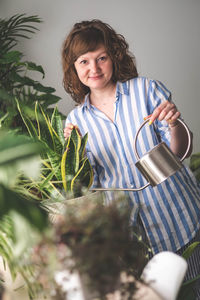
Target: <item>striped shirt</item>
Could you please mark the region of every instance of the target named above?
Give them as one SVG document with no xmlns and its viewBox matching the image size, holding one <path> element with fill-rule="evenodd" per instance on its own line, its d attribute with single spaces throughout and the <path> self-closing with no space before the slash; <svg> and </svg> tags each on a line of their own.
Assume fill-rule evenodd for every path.
<svg viewBox="0 0 200 300">
<path fill-rule="evenodd" d="M 161 82 L 142 77 L 137 77 L 123 83 L 118 82 L 116 90 L 115 117 L 113 122 L 102 112 L 89 103 L 89 95 L 86 95 L 84 103 L 71 111 L 67 118 L 66 123 L 77 124 L 83 136 L 88 131 L 87 155 L 94 169 L 94 178 L 93 187 L 102 186 L 102 187 L 139 188 L 147 183 L 142 175 L 135 165 L 136 161 L 134 150 L 134 139 L 137 131 L 143 121 L 144 117 L 152 113 L 156 107 L 166 100 L 171 101 L 171 95 L 169 91 Z M 150 186 L 138 192 L 124 192 L 132 209 L 131 219 L 133 223 L 136 222 L 139 215 L 153 251 L 155 253 L 163 250 L 176 251 L 185 245 L 193 238 L 200 227 L 200 188 L 195 179 L 193 174 L 186 165 L 169 178 L 155 187 Z M 138 153 L 141 156 L 150 150 L 162 140 L 169 146 L 170 140 L 170 132 L 166 122 L 156 120 L 153 126 L 144 125 L 138 137 L 137 144 Z M 113 201 L 117 192 L 107 192 L 107 201 Z"/>
</svg>

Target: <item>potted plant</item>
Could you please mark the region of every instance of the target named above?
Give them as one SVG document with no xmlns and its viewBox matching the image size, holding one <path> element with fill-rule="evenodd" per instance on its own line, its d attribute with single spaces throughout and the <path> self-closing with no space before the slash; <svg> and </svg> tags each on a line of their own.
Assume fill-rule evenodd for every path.
<svg viewBox="0 0 200 300">
<path fill-rule="evenodd" d="M 45 254 L 42 257 L 34 256 L 35 262 L 43 266 L 42 278 L 50 276 L 54 283 L 53 286 L 47 285 L 47 290 L 54 289 L 54 296 L 50 299 L 79 299 L 78 294 L 82 292 L 84 299 L 106 299 L 107 294 L 112 294 L 118 290 L 121 296 L 126 295 L 128 300 L 134 294 L 137 288 L 135 278 L 139 279 L 142 271 L 146 263 L 146 254 L 148 250 L 139 237 L 134 237 L 134 232 L 129 224 L 130 210 L 124 204 L 124 197 L 118 201 L 108 206 L 103 206 L 100 202 L 93 206 L 90 199 L 85 199 L 85 205 L 80 206 L 79 209 L 74 209 L 74 206 L 69 206 L 61 220 L 54 225 L 54 232 L 48 245 L 41 242 L 40 247 L 40 252 Z M 53 252 L 58 261 L 54 262 L 54 279 L 48 270 L 52 269 L 47 258 L 47 251 L 43 251 L 48 247 L 48 254 L 52 257 Z M 74 280 L 81 282 L 79 286 L 75 285 L 70 287 L 68 286 L 72 276 Z M 134 277 L 134 280 L 124 281 L 122 277 Z M 47 278 L 45 282 L 51 282 Z"/>
<path fill-rule="evenodd" d="M 87 141 L 87 133 L 85 136 L 81 137 L 77 129 L 73 129 L 70 137 L 66 141 L 63 134 L 62 117 L 55 106 L 51 116 L 49 117 L 44 111 L 41 105 L 36 102 L 35 107 L 35 114 L 36 124 L 24 113 L 17 101 L 18 110 L 30 136 L 45 146 L 45 151 L 41 152 L 42 171 L 41 172 L 41 180 L 37 182 L 30 182 L 30 188 L 42 199 L 51 202 L 54 198 L 56 201 L 76 198 L 82 196 L 86 190 L 87 191 L 91 185 L 93 180 L 93 171 L 85 152 L 85 149 Z"/>
<path fill-rule="evenodd" d="M 44 78 L 45 73 L 41 65 L 38 65 L 33 62 L 24 60 L 24 54 L 16 49 L 21 39 L 27 39 L 38 30 L 36 26 L 43 21 L 37 16 L 26 16 L 26 14 L 17 14 L 10 17 L 11 18 L 0 19 L 0 119 L 4 126 L 14 129 L 16 128 L 23 132 L 24 130 L 24 125 L 16 108 L 16 103 L 15 98 L 17 98 L 26 113 L 26 115 L 33 116 L 35 102 L 37 101 L 41 103 L 45 109 L 47 113 L 52 111 L 51 105 L 56 103 L 61 99 L 54 94 L 55 90 L 54 88 L 45 86 L 38 81 L 31 78 L 32 72 L 39 74 Z"/>
</svg>

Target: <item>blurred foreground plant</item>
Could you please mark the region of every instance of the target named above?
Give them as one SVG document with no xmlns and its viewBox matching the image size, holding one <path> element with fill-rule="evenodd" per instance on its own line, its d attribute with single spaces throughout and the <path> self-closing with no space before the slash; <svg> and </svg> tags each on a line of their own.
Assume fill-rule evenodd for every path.
<svg viewBox="0 0 200 300">
<path fill-rule="evenodd" d="M 25 136 L 13 134 L 15 132 L 6 132 L 0 129 L 0 254 L 4 261 L 5 266 L 9 268 L 13 281 L 19 273 L 24 279 L 29 289 L 30 296 L 34 294 L 35 285 L 33 285 L 31 281 L 32 267 L 28 258 L 34 244 L 37 244 L 42 237 L 42 233 L 46 230 L 48 222 L 48 217 L 46 211 L 41 207 L 41 203 L 30 193 L 24 188 L 22 183 L 23 179 L 30 176 L 36 178 L 39 174 L 39 164 L 37 163 L 39 154 L 42 149 L 41 145 L 35 142 L 31 139 Z"/>
</svg>

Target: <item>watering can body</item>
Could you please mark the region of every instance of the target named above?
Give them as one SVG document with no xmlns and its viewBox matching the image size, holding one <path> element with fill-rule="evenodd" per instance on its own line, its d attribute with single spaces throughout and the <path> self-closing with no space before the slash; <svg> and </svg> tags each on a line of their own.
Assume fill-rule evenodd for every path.
<svg viewBox="0 0 200 300">
<path fill-rule="evenodd" d="M 136 166 L 145 178 L 150 184 L 151 186 L 155 186 L 159 184 L 165 180 L 172 175 L 182 167 L 182 164 L 179 158 L 174 155 L 169 147 L 163 142 L 162 142 L 156 146 L 150 151 L 148 152 L 141 158 L 136 162 Z"/>
<path fill-rule="evenodd" d="M 150 185 L 154 187 L 155 186 L 161 183 L 176 172 L 183 167 L 182 161 L 184 160 L 188 153 L 190 149 L 191 145 L 191 139 L 190 132 L 187 126 L 181 119 L 176 119 L 184 126 L 188 136 L 188 145 L 185 153 L 182 158 L 178 158 L 171 150 L 166 143 L 162 142 L 157 145 L 152 149 L 140 158 L 137 149 L 137 140 L 139 133 L 142 128 L 148 121 L 147 118 L 141 125 L 136 134 L 134 142 L 134 150 L 137 161 L 135 165 L 147 181 L 147 184 L 139 188 L 95 188 L 92 190 L 113 191 L 139 191 L 145 188 Z"/>
</svg>

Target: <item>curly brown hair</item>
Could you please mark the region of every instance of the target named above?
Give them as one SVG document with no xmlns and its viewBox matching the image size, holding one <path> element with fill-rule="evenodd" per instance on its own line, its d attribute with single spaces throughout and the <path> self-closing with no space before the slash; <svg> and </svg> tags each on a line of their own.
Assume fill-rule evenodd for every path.
<svg viewBox="0 0 200 300">
<path fill-rule="evenodd" d="M 64 76 L 63 77 L 63 84 L 66 92 L 70 94 L 74 101 L 78 103 L 82 102 L 86 94 L 90 91 L 89 87 L 85 86 L 79 79 L 75 68 L 74 63 L 80 55 L 97 49 L 99 45 L 104 45 L 107 53 L 110 57 L 113 63 L 113 74 L 112 79 L 115 84 L 118 81 L 124 82 L 125 81 L 138 76 L 138 74 L 135 62 L 135 57 L 130 53 L 128 44 L 125 39 L 121 34 L 117 34 L 111 26 L 99 20 L 95 19 L 90 21 L 84 21 L 75 24 L 63 44 L 62 55 L 62 63 Z"/>
</svg>

